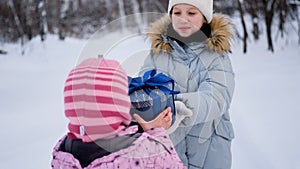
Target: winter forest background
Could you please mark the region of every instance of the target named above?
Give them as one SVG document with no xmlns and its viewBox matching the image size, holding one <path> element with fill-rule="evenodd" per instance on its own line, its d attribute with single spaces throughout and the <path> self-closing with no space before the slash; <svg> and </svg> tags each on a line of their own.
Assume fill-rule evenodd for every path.
<svg viewBox="0 0 300 169">
<path fill-rule="evenodd" d="M 138 31 L 142 36 L 145 28 L 155 18 L 155 14 L 146 14 L 140 15 L 136 13 L 155 12 L 161 13 L 166 12 L 168 0 L 0 0 L 0 150 L 0 168 L 19 169 L 46 169 L 50 167 L 52 149 L 60 137 L 66 133 L 68 121 L 64 115 L 63 92 L 65 79 L 70 70 L 84 57 L 96 57 L 95 53 L 106 51 L 114 59 L 127 59 L 121 63 L 128 74 L 134 74 L 143 60 L 140 56 L 146 56 L 149 46 L 143 37 L 136 34 Z M 300 21 L 300 0 L 214 0 L 214 11 L 229 14 L 233 21 L 237 33 L 232 48 L 230 56 L 235 73 L 236 85 L 230 112 L 235 134 L 235 138 L 232 143 L 233 164 L 231 169 L 300 169 L 300 148 L 299 144 L 300 134 L 299 113 L 300 87 Z M 122 21 L 118 18 L 127 18 Z M 95 32 L 100 33 L 96 37 Z"/>
<path fill-rule="evenodd" d="M 112 21 L 124 16 L 137 13 L 154 12 L 166 12 L 168 0 L 73 0 L 2 0 L 0 3 L 0 43 L 20 41 L 22 46 L 36 36 L 40 36 L 41 40 L 45 40 L 47 34 L 55 34 L 63 41 L 66 37 L 87 38 L 102 26 Z M 285 33 L 292 31 L 297 35 L 300 43 L 300 17 L 298 11 L 300 0 L 214 0 L 214 11 L 224 13 L 231 16 L 236 15 L 240 16 L 240 21 L 243 27 L 243 31 L 237 32 L 239 40 L 243 42 L 243 51 L 247 53 L 247 40 L 251 35 L 254 40 L 259 40 L 262 31 L 266 32 L 268 49 L 273 52 L 275 51 L 273 43 L 274 38 L 288 38 Z M 138 18 L 131 21 L 127 21 L 122 27 L 133 28 L 142 21 Z M 285 28 L 293 21 L 297 22 L 292 27 L 288 26 L 292 30 Z M 245 22 L 245 16 L 251 17 L 251 22 Z M 247 25 L 251 25 L 251 29 L 247 29 Z M 275 29 L 270 28 L 274 25 Z M 4 54 L 6 51 L 2 51 Z"/>
</svg>

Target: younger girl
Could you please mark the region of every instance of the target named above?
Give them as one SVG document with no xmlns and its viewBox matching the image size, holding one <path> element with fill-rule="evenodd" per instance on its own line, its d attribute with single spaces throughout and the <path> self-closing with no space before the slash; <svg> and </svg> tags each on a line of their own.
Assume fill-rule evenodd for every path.
<svg viewBox="0 0 300 169">
<path fill-rule="evenodd" d="M 153 124 L 149 123 L 141 124 L 145 132 L 139 133 L 137 125 L 128 125 L 131 123 L 130 108 L 130 100 L 128 94 L 128 84 L 127 75 L 118 62 L 101 58 L 94 58 L 85 60 L 71 71 L 66 81 L 64 91 L 65 115 L 69 119 L 68 130 L 68 134 L 61 139 L 55 147 L 53 153 L 52 168 L 57 169 L 79 169 L 84 168 L 89 169 L 98 168 L 96 169 L 129 168 L 143 168 L 178 169 L 185 168 L 179 158 L 170 139 L 164 128 L 152 128 Z M 156 118 L 157 121 L 163 121 L 167 129 L 171 122 L 171 118 L 170 109 L 167 109 Z"/>
</svg>

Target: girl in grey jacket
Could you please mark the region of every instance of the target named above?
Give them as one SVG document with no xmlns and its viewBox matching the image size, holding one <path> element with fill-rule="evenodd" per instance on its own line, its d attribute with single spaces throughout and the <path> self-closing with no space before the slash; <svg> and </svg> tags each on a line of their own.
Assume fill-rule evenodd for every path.
<svg viewBox="0 0 300 169">
<path fill-rule="evenodd" d="M 168 14 L 152 24 L 149 30 L 148 35 L 152 44 L 151 52 L 145 61 L 141 69 L 140 74 L 142 74 L 148 70 L 155 69 L 168 75 L 175 81 L 175 90 L 182 92 L 176 96 L 176 111 L 178 115 L 175 117 L 180 117 L 175 123 L 177 128 L 172 127 L 170 136 L 183 163 L 191 169 L 197 168 L 212 169 L 218 168 L 227 169 L 231 167 L 231 140 L 235 137 L 229 115 L 229 111 L 234 89 L 234 75 L 230 59 L 228 55 L 230 52 L 230 41 L 233 36 L 233 28 L 229 18 L 223 15 L 212 13 L 212 0 L 169 0 Z"/>
</svg>

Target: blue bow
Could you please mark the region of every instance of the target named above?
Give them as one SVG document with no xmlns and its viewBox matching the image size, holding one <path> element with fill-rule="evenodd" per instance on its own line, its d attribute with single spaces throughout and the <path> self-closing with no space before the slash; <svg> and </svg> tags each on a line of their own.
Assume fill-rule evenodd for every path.
<svg viewBox="0 0 300 169">
<path fill-rule="evenodd" d="M 150 70 L 144 73 L 143 78 L 139 77 L 135 77 L 135 78 L 128 77 L 129 85 L 129 94 L 137 90 L 142 89 L 149 94 L 152 91 L 148 89 L 151 89 L 157 88 L 159 89 L 166 94 L 177 94 L 181 92 L 177 91 L 174 91 L 174 80 L 167 76 L 162 73 L 156 74 L 156 70 L 154 69 L 152 70 Z M 172 85 L 172 89 L 169 89 L 169 88 L 165 86 L 171 83 Z"/>
</svg>

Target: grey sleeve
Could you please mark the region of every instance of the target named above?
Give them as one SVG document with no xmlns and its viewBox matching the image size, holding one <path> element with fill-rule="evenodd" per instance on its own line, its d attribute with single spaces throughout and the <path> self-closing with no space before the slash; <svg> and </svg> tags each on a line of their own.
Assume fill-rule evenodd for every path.
<svg viewBox="0 0 300 169">
<path fill-rule="evenodd" d="M 211 121 L 218 118 L 228 110 L 230 105 L 233 94 L 235 84 L 234 81 L 234 75 L 230 61 L 230 60 L 226 54 L 224 57 L 219 56 L 211 61 L 208 65 L 206 71 L 201 71 L 201 76 L 207 77 L 201 81 L 199 85 L 198 91 L 194 92 L 184 93 L 179 94 L 177 97 L 178 100 L 182 100 L 186 105 L 189 108 L 193 111 L 193 115 L 187 118 L 182 121 L 188 124 L 196 124 Z"/>
</svg>

